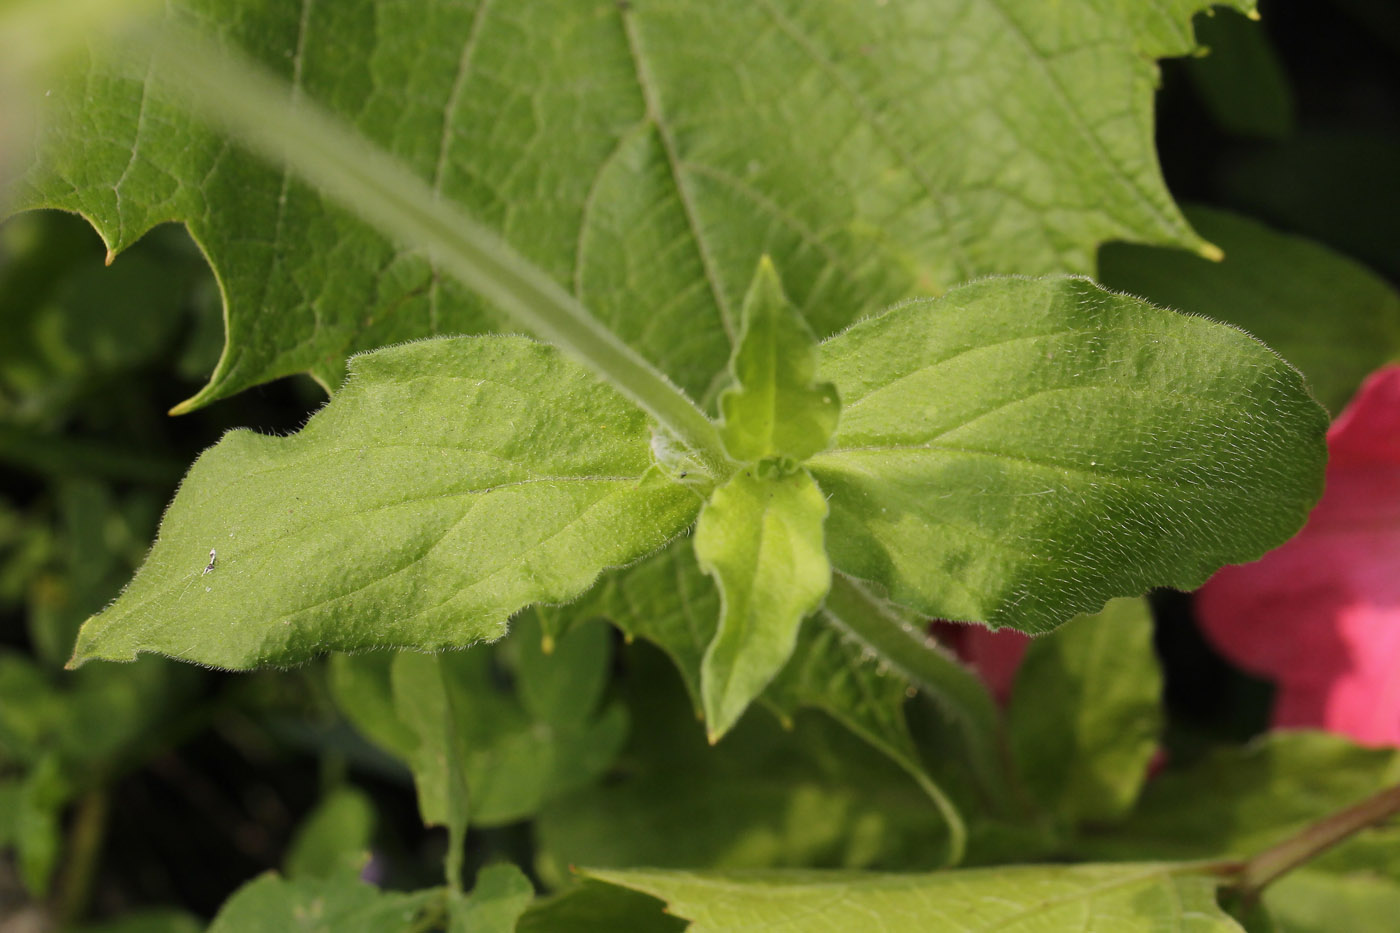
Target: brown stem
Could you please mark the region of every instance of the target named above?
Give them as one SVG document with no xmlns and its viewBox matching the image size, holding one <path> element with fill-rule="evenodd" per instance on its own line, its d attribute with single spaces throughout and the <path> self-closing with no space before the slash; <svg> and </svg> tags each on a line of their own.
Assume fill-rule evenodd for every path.
<svg viewBox="0 0 1400 933">
<path fill-rule="evenodd" d="M 1353 806 L 1320 820 L 1280 843 L 1254 856 L 1240 866 L 1232 887 L 1237 895 L 1247 903 L 1256 900 L 1267 885 L 1297 867 L 1313 859 L 1364 829 L 1377 825 L 1400 813 L 1400 784 L 1380 792 Z"/>
<path fill-rule="evenodd" d="M 71 825 L 67 848 L 67 863 L 56 899 L 55 912 L 61 926 L 65 928 L 80 919 L 86 911 L 98 859 L 106 832 L 108 809 L 108 798 L 105 790 L 99 788 L 88 792 L 80 798 Z"/>
</svg>

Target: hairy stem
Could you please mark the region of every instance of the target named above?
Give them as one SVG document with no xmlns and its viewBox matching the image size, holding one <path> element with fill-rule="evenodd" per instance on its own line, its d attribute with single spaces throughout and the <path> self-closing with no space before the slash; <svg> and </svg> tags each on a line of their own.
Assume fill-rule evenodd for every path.
<svg viewBox="0 0 1400 933">
<path fill-rule="evenodd" d="M 249 147 L 280 164 L 402 244 L 426 251 L 438 266 L 490 300 L 533 333 L 568 352 L 633 401 L 690 449 L 719 477 L 732 471 L 713 421 L 670 380 L 589 313 L 578 300 L 493 233 L 441 198 L 415 173 L 326 110 L 290 92 L 288 86 L 238 55 L 213 47 L 195 35 L 166 26 L 144 34 L 164 77 L 188 96 L 199 114 L 224 125 Z"/>
<path fill-rule="evenodd" d="M 834 574 L 825 609 L 833 622 L 879 656 L 884 661 L 930 696 L 958 726 L 981 784 L 993 799 L 1002 799 L 1007 784 L 1004 757 L 999 750 L 1001 743 L 1001 716 L 992 697 L 979 677 L 931 640 L 922 627 L 912 623 L 872 593 L 863 583 L 838 572 Z"/>
</svg>

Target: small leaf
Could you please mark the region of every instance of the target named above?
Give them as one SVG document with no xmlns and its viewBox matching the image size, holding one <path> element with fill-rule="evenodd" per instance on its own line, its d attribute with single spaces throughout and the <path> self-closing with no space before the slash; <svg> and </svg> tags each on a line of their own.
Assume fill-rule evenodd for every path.
<svg viewBox="0 0 1400 933">
<path fill-rule="evenodd" d="M 1120 819 L 1132 806 L 1145 780 L 1151 759 L 1158 750 L 1162 725 L 1162 675 L 1153 650 L 1152 616 L 1144 599 L 1114 599 L 1097 615 L 1076 617 L 1055 632 L 1032 641 L 1017 674 L 1008 714 L 1008 737 L 1023 785 L 1036 800 L 1067 826 Z"/>
<path fill-rule="evenodd" d="M 428 655 L 404 652 L 395 657 L 390 671 L 395 706 L 401 721 L 415 733 L 418 740 L 408 761 L 413 774 L 421 814 L 425 825 L 444 825 L 448 831 L 448 848 L 445 861 L 446 880 L 452 889 L 460 890 L 470 799 L 464 739 L 466 713 L 459 705 L 453 689 L 454 671 L 449 661 L 452 655 Z"/>
<path fill-rule="evenodd" d="M 627 736 L 627 716 L 618 703 L 601 705 L 611 661 L 609 631 L 603 624 L 581 625 L 559 640 L 552 654 L 542 654 L 537 622 L 524 615 L 506 646 L 518 641 L 514 651 L 481 648 L 443 654 L 436 661 L 444 667 L 463 750 L 472 826 L 494 826 L 530 817 L 548 801 L 596 778 L 611 765 Z M 439 703 L 436 712 L 410 701 L 411 675 L 398 672 L 426 662 L 378 653 L 334 658 L 330 683 L 338 706 L 365 736 L 396 758 L 412 763 L 416 760 L 420 731 L 435 729 L 445 708 Z M 509 693 L 500 683 L 500 672 L 513 673 L 514 691 Z M 390 667 L 397 672 L 390 687 Z"/>
<path fill-rule="evenodd" d="M 347 875 L 357 877 L 366 864 L 375 823 L 375 809 L 368 795 L 354 787 L 346 785 L 332 789 L 302 822 L 291 843 L 285 864 L 285 874 L 293 880 L 330 878 Z"/>
<path fill-rule="evenodd" d="M 83 627 L 72 664 L 95 658 L 126 660 L 146 650 L 227 668 L 297 663 L 329 650 L 400 646 L 432 651 L 500 637 L 511 614 L 534 602 L 564 601 L 579 595 L 605 567 L 625 564 L 655 549 L 690 523 L 700 502 L 694 494 L 652 471 L 649 430 L 642 413 L 551 348 L 515 337 L 427 340 L 358 357 L 346 387 L 294 437 L 274 438 L 236 430 L 199 458 L 171 505 L 151 554 L 121 598 Z"/>
<path fill-rule="evenodd" d="M 1077 278 L 983 279 L 935 301 L 908 303 L 857 325 L 823 345 L 822 370 L 835 381 L 843 399 L 842 419 L 832 446 L 807 463 L 832 505 L 827 537 L 834 568 L 884 586 L 893 599 L 928 615 L 1043 633 L 1079 612 L 1098 610 L 1109 597 L 1138 595 L 1154 585 L 1193 589 L 1223 564 L 1255 559 L 1296 532 L 1320 494 L 1326 415 L 1310 397 L 1297 372 L 1263 346 L 1235 329 L 1161 310 Z"/>
<path fill-rule="evenodd" d="M 772 261 L 765 256 L 759 265 L 742 308 L 742 329 L 730 363 L 730 372 L 738 386 L 726 390 L 719 399 L 723 417 L 722 436 L 729 454 L 739 461 L 750 462 L 778 458 L 800 462 L 826 447 L 838 421 L 839 405 L 834 385 L 816 382 L 817 356 L 816 339 L 803 315 L 788 301 Z"/>
<path fill-rule="evenodd" d="M 483 868 L 478 872 L 474 887 L 466 897 L 454 899 L 451 904 L 448 933 L 513 933 L 520 918 L 534 898 L 534 889 L 530 881 L 514 864 L 495 864 Z"/>
<path fill-rule="evenodd" d="M 352 878 L 287 881 L 269 872 L 242 886 L 222 907 L 209 928 L 208 933 L 248 933 L 252 931 L 284 931 L 288 933 L 405 933 L 422 928 L 420 918 L 441 892 L 433 890 L 410 893 L 386 892 Z"/>
<path fill-rule="evenodd" d="M 885 933 L 916 933 L 947 929 L 969 933 L 1016 930 L 1111 930 L 1115 932 L 1238 933 L 1241 928 L 1215 903 L 1219 881 L 1192 864 L 1109 864 L 1105 865 L 1019 866 L 919 874 L 883 874 L 848 872 L 691 872 L 652 870 L 585 870 L 584 876 L 646 893 L 666 901 L 668 912 L 693 921 L 688 933 L 744 930 L 753 933 L 821 933 L 877 929 Z"/>
<path fill-rule="evenodd" d="M 683 933 L 688 924 L 684 920 L 661 913 L 663 905 L 655 899 L 623 888 L 591 881 L 583 881 L 565 889 L 552 898 L 536 902 L 522 917 L 516 928 L 516 933 L 597 933 L 604 930 L 625 931 L 629 933 Z"/>
<path fill-rule="evenodd" d="M 695 553 L 702 569 L 716 580 L 721 594 L 720 622 L 701 665 L 701 692 L 710 739 L 714 742 L 730 729 L 751 702 L 778 673 L 791 655 L 802 619 L 820 604 L 830 584 L 830 570 L 823 544 L 823 523 L 827 510 L 825 498 L 805 470 L 786 475 L 760 475 L 759 467 L 740 471 L 714 493 L 701 512 L 694 536 Z"/>
</svg>

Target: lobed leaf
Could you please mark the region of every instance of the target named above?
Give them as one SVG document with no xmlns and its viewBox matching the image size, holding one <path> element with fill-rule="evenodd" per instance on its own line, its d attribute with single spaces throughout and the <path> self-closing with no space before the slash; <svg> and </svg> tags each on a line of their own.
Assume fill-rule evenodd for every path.
<svg viewBox="0 0 1400 933">
<path fill-rule="evenodd" d="M 429 0 L 407 6 L 387 0 L 250 6 L 237 0 L 180 0 L 167 13 L 239 46 L 291 81 L 295 94 L 324 103 L 413 168 L 436 192 L 497 231 L 693 395 L 705 395 L 728 355 L 736 308 L 760 254 L 774 255 L 796 303 L 824 335 L 888 303 L 988 273 L 1091 271 L 1096 246 L 1111 238 L 1205 249 L 1177 211 L 1160 176 L 1151 132 L 1157 58 L 1194 49 L 1190 19 L 1208 0 L 1145 4 L 1138 0 L 957 0 L 855 7 L 839 1 L 549 0 L 528 6 Z M 141 62 L 94 54 L 44 86 L 33 102 L 41 129 L 31 168 L 13 193 L 19 208 L 56 207 L 89 217 L 115 255 L 159 222 L 182 221 L 210 258 L 226 301 L 227 345 L 209 384 L 186 409 L 284 374 L 309 370 L 327 387 L 339 384 L 345 359 L 357 352 L 413 338 L 496 329 L 500 315 L 436 269 L 207 129 Z M 1229 0 L 1235 9 L 1252 10 L 1255 0 Z"/>
<path fill-rule="evenodd" d="M 836 383 L 844 404 L 833 446 L 807 463 L 831 503 L 826 536 L 834 568 L 885 587 L 893 599 L 926 614 L 1042 633 L 1078 612 L 1098 610 L 1109 597 L 1137 595 L 1153 586 L 1196 587 L 1222 564 L 1253 560 L 1297 531 L 1321 491 L 1326 415 L 1307 392 L 1298 373 L 1265 347 L 1237 330 L 1157 308 L 1076 278 L 984 279 L 935 301 L 909 303 L 857 325 L 823 345 L 821 370 Z"/>
<path fill-rule="evenodd" d="M 784 665 L 793 651 L 801 621 L 821 603 L 830 585 L 831 570 L 825 552 L 822 529 L 827 510 L 826 501 L 809 474 L 802 470 L 788 475 L 765 474 L 760 466 L 743 469 L 714 491 L 699 515 L 694 537 L 695 553 L 701 568 L 715 579 L 721 595 L 720 622 L 702 660 L 700 681 L 702 702 L 711 742 L 718 741 Z"/>
<path fill-rule="evenodd" d="M 648 429 L 642 414 L 555 351 L 521 338 L 491 337 L 424 341 L 359 357 L 344 389 L 296 435 L 285 439 L 234 430 L 196 462 L 171 505 L 151 554 L 121 598 L 83 626 L 72 664 L 96 658 L 126 660 L 146 650 L 226 668 L 298 663 L 326 651 L 397 647 L 437 650 L 500 637 L 511 614 L 532 603 L 568 601 L 583 592 L 604 568 L 634 562 L 689 525 L 700 504 L 693 493 L 653 472 Z"/>
</svg>

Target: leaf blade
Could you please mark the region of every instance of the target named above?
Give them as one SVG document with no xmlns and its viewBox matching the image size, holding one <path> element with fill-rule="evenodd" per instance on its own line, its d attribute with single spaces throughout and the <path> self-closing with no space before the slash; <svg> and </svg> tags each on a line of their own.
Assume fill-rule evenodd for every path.
<svg viewBox="0 0 1400 933">
<path fill-rule="evenodd" d="M 694 536 L 695 549 L 701 568 L 715 578 L 721 593 L 720 624 L 701 661 L 701 694 L 711 743 L 724 734 L 782 667 L 792 653 L 801 621 L 823 600 L 830 583 L 830 568 L 824 549 L 822 524 L 828 510 L 825 499 L 810 475 L 803 470 L 786 476 L 760 476 L 757 469 L 744 469 L 715 491 L 701 512 Z"/>
<path fill-rule="evenodd" d="M 173 501 L 151 555 L 118 601 L 84 625 L 72 664 L 93 658 L 126 659 L 148 650 L 228 668 L 297 663 L 325 651 L 397 646 L 434 650 L 498 638 L 511 614 L 531 602 L 568 600 L 586 588 L 605 566 L 626 564 L 655 549 L 689 524 L 698 504 L 694 495 L 652 471 L 648 430 L 640 413 L 556 352 L 520 338 L 460 338 L 421 342 L 360 357 L 347 387 L 296 436 L 274 439 L 236 430 L 199 459 Z"/>
<path fill-rule="evenodd" d="M 832 501 L 828 535 L 835 568 L 886 587 L 893 599 L 932 616 L 1045 632 L 1079 611 L 1097 611 L 1110 596 L 1137 595 L 1157 584 L 1190 590 L 1223 564 L 1254 559 L 1295 532 L 1319 496 L 1326 418 L 1291 367 L 1261 345 L 1234 329 L 1167 312 L 1074 278 L 983 280 L 932 302 L 904 304 L 823 344 L 822 371 L 835 381 L 845 404 L 833 447 L 809 460 L 810 469 Z"/>
<path fill-rule="evenodd" d="M 722 436 L 729 455 L 744 463 L 778 458 L 801 462 L 825 447 L 837 423 L 839 408 L 834 385 L 815 382 L 817 363 L 816 339 L 805 319 L 787 299 L 773 262 L 766 255 L 760 262 L 744 302 L 742 313 L 743 326 L 729 366 L 737 385 L 721 394 Z"/>
</svg>

